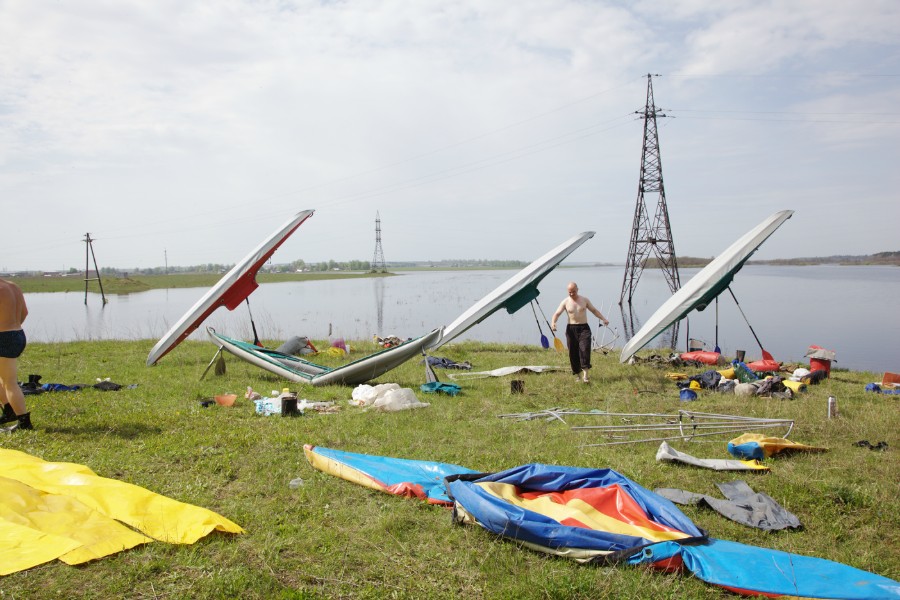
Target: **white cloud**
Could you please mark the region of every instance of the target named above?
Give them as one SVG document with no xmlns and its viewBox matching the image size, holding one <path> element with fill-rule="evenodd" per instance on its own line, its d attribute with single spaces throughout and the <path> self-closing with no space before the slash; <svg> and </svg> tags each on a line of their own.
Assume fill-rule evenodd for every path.
<svg viewBox="0 0 900 600">
<path fill-rule="evenodd" d="M 104 2 L 55 3 L 23 0 L 0 4 L 0 197 L 4 198 L 4 220 L 40 223 L 54 233 L 54 244 L 38 245 L 25 229 L 0 240 L 0 268 L 54 268 L 77 261 L 84 231 L 96 232 L 109 266 L 158 266 L 165 247 L 175 264 L 235 261 L 289 215 L 302 208 L 318 209 L 299 241 L 284 248 L 285 259 L 370 258 L 375 211 L 382 213 L 387 258 L 496 257 L 525 259 L 585 228 L 604 232 L 583 249 L 592 260 L 624 260 L 639 170 L 641 125 L 632 113 L 643 104 L 646 72 L 663 73 L 655 82 L 658 105 L 677 109 L 660 130 L 667 190 L 683 247 L 704 256 L 729 244 L 714 233 L 694 235 L 695 224 L 718 202 L 753 202 L 760 219 L 789 200 L 817 209 L 809 181 L 828 189 L 857 189 L 881 213 L 898 175 L 865 181 L 871 166 L 897 159 L 896 126 L 857 125 L 851 113 L 878 112 L 895 121 L 898 91 L 897 56 L 898 10 L 892 2 L 848 3 L 567 2 L 531 0 L 516 3 L 383 1 L 379 2 Z M 862 217 L 839 218 L 847 253 L 885 250 Z M 791 114 L 834 113 L 833 118 L 798 124 Z"/>
</svg>

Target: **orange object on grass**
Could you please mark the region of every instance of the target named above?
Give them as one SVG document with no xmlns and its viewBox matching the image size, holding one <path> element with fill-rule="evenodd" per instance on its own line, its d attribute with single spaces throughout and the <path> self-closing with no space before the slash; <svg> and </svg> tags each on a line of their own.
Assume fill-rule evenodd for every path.
<svg viewBox="0 0 900 600">
<path fill-rule="evenodd" d="M 216 403 L 221 406 L 233 406 L 237 397 L 237 394 L 223 394 L 214 396 Z"/>
</svg>

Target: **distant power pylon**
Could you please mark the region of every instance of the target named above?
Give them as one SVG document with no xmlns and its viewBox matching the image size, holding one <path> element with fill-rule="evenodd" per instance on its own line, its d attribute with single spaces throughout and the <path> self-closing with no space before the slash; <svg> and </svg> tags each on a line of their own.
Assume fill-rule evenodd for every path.
<svg viewBox="0 0 900 600">
<path fill-rule="evenodd" d="M 666 202 L 657 129 L 657 117 L 667 117 L 655 106 L 652 85 L 652 75 L 648 73 L 646 104 L 644 110 L 635 112 L 644 120 L 642 156 L 638 194 L 623 284 L 619 302 L 620 306 L 626 301 L 630 304 L 636 287 L 651 251 L 655 256 L 673 294 L 680 288 L 680 279 Z M 657 202 L 652 224 L 648 215 L 645 193 L 657 193 Z"/>
<path fill-rule="evenodd" d="M 380 214 L 376 211 L 376 244 L 370 272 L 379 272 L 386 273 L 386 266 L 382 247 L 381 236 L 381 227 Z"/>
</svg>

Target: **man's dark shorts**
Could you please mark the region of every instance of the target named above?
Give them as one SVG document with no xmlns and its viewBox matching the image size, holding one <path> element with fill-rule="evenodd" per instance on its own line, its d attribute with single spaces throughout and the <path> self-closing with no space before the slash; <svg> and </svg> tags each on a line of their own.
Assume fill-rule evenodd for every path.
<svg viewBox="0 0 900 600">
<path fill-rule="evenodd" d="M 20 357 L 26 346 L 26 337 L 23 330 L 17 330 L 15 331 L 8 331 L 0 332 L 0 357 L 14 359 Z"/>
</svg>

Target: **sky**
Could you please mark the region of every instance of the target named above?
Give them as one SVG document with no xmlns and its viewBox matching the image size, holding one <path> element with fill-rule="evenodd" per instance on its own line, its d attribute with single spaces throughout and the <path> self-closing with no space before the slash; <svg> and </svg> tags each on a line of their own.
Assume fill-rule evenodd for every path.
<svg viewBox="0 0 900 600">
<path fill-rule="evenodd" d="M 84 269 L 88 233 L 98 266 L 126 269 L 236 262 L 301 209 L 317 211 L 274 255 L 273 262 L 373 259 L 377 215 L 385 260 L 390 261 L 461 259 L 532 260 L 581 231 L 597 231 L 569 260 L 625 264 L 639 183 L 648 74 L 653 74 L 663 177 L 675 251 L 680 256 L 713 257 L 770 214 L 788 208 L 797 212 L 753 257 L 763 259 L 897 251 L 900 219 L 900 4 L 894 0 L 601 1 L 583 0 L 451 1 L 158 0 L 0 0 L 0 271 Z M 647 194 L 648 210 L 655 211 L 658 195 Z"/>
</svg>

